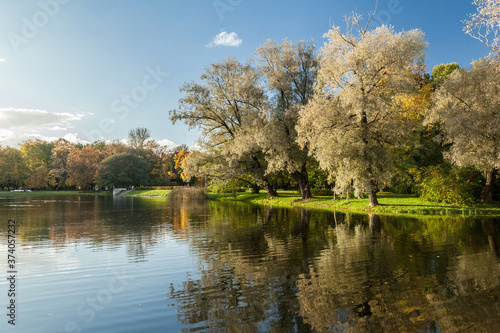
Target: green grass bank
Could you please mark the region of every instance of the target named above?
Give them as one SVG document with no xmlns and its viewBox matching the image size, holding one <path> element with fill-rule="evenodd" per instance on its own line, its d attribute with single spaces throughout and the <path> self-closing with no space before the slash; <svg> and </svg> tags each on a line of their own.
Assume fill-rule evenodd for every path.
<svg viewBox="0 0 500 333">
<path fill-rule="evenodd" d="M 422 215 L 439 217 L 442 216 L 495 216 L 500 217 L 500 204 L 477 204 L 473 206 L 458 206 L 429 202 L 423 200 L 415 196 L 389 193 L 378 193 L 379 206 L 371 208 L 368 205 L 368 199 L 339 199 L 333 200 L 332 196 L 317 196 L 311 199 L 305 200 L 300 200 L 300 196 L 296 192 L 290 191 L 278 191 L 279 197 L 272 199 L 268 199 L 267 194 L 262 191 L 258 194 L 252 194 L 249 192 L 236 193 L 236 197 L 231 194 L 227 194 L 219 195 L 210 193 L 209 197 L 214 200 L 230 200 L 275 206 L 278 207 L 302 207 L 329 210 L 377 214 L 382 215 L 400 215 L 417 217 Z"/>
<path fill-rule="evenodd" d="M 173 190 L 134 190 L 125 194 L 125 196 L 140 196 L 145 197 L 143 196 L 150 197 L 165 197 L 170 194 Z"/>
</svg>

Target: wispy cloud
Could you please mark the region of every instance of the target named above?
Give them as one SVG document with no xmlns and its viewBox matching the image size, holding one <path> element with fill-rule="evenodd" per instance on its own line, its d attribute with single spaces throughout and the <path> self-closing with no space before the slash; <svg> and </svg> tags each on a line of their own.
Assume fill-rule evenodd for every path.
<svg viewBox="0 0 500 333">
<path fill-rule="evenodd" d="M 0 108 L 0 128 L 6 129 L 17 130 L 46 127 L 47 126 L 52 127 L 58 125 L 67 125 L 69 122 L 79 120 L 83 118 L 84 114 L 76 114 L 35 109 L 13 108 Z"/>
<path fill-rule="evenodd" d="M 169 149 L 172 149 L 176 147 L 177 145 L 176 143 L 170 140 L 166 139 L 157 140 L 155 139 L 150 139 L 145 142 L 149 141 L 152 142 L 156 142 L 157 145 L 163 146 Z M 128 139 L 121 139 L 120 142 L 126 145 L 130 142 L 129 141 Z M 107 140 L 106 142 L 108 142 Z"/>
<path fill-rule="evenodd" d="M 161 146 L 165 146 L 171 149 L 175 148 L 177 145 L 176 143 L 170 140 L 166 139 L 161 139 L 163 140 L 157 140 L 157 143 L 161 145 Z"/>
<path fill-rule="evenodd" d="M 67 133 L 63 136 L 62 137 L 56 136 L 45 136 L 40 134 L 34 133 L 29 133 L 31 134 L 27 134 L 23 135 L 23 141 L 29 139 L 38 139 L 50 142 L 56 141 L 61 138 L 73 143 L 78 143 L 87 144 L 91 141 L 87 141 L 80 138 L 79 137 L 77 133 Z"/>
<path fill-rule="evenodd" d="M 236 32 L 226 33 L 228 32 L 224 31 L 213 37 L 215 38 L 208 44 L 207 43 L 207 47 L 225 46 L 230 47 L 237 47 L 242 44 L 243 41 L 238 36 Z"/>
<path fill-rule="evenodd" d="M 0 63 L 8 61 L 4 58 L 0 58 Z"/>
<path fill-rule="evenodd" d="M 52 126 L 54 127 L 50 127 L 49 130 L 54 131 L 67 131 L 70 126 L 64 127 L 56 126 Z"/>
<path fill-rule="evenodd" d="M 62 112 L 54 112 L 45 110 L 18 108 L 0 108 L 0 144 L 17 144 L 24 140 L 31 138 L 37 138 L 52 139 L 52 137 L 44 137 L 40 132 L 51 131 L 60 131 L 72 128 L 71 123 L 82 119 L 86 115 L 82 113 L 75 114 Z M 76 134 L 66 133 L 64 137 L 72 141 L 76 140 Z"/>
</svg>

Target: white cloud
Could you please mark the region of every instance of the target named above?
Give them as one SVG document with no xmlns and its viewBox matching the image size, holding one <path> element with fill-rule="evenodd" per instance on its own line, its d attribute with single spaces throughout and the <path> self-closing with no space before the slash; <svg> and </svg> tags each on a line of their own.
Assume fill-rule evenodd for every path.
<svg viewBox="0 0 500 333">
<path fill-rule="evenodd" d="M 165 146 L 171 149 L 171 148 L 175 148 L 177 145 L 177 144 L 170 140 L 166 139 L 161 139 L 163 140 L 157 140 L 157 143 L 162 146 Z"/>
<path fill-rule="evenodd" d="M 44 128 L 48 126 L 52 127 L 58 125 L 67 125 L 69 122 L 79 120 L 83 118 L 84 114 L 61 113 L 35 109 L 11 108 L 0 108 L 0 128 L 12 130 L 18 130 L 38 128 Z"/>
<path fill-rule="evenodd" d="M 0 58 L 0 63 L 5 62 L 6 62 L 6 59 L 4 58 Z"/>
<path fill-rule="evenodd" d="M 67 128 L 71 126 L 63 127 L 58 126 L 54 126 L 50 128 L 49 129 L 49 130 L 56 131 L 65 131 L 69 129 Z"/>
<path fill-rule="evenodd" d="M 17 108 L 0 108 L 0 143 L 4 145 L 13 145 L 18 144 L 25 140 L 29 139 L 38 138 L 50 141 L 57 138 L 47 137 L 40 133 L 47 131 L 66 130 L 70 127 L 70 123 L 81 120 L 86 115 L 81 113 L 77 114 L 58 112 L 53 112 L 44 110 Z M 76 134 L 69 133 L 64 136 L 67 140 L 72 141 L 76 140 Z"/>
<path fill-rule="evenodd" d="M 146 140 L 148 141 L 155 141 L 158 145 L 167 147 L 169 149 L 175 148 L 177 145 L 176 143 L 172 141 L 167 139 L 158 140 L 152 139 Z M 128 145 L 129 142 L 128 139 L 122 139 L 118 141 L 122 143 Z M 108 142 L 107 140 L 106 142 Z"/>
<path fill-rule="evenodd" d="M 61 137 L 47 136 L 41 135 L 36 133 L 32 133 L 30 134 L 25 134 L 23 137 L 24 140 L 33 139 L 38 139 L 50 142 L 52 141 L 56 141 L 61 138 L 73 143 L 78 143 L 87 144 L 92 142 L 88 141 L 79 138 L 77 133 L 68 133 Z"/>
<path fill-rule="evenodd" d="M 208 44 L 207 43 L 207 47 L 224 46 L 232 47 L 236 47 L 242 44 L 243 40 L 238 37 L 237 33 L 234 32 L 228 33 L 225 30 L 214 37 L 212 41 Z"/>
</svg>

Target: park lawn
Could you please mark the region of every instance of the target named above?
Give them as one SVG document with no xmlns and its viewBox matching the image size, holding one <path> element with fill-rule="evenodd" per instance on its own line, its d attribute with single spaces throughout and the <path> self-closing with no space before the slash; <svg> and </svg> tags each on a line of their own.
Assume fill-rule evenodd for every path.
<svg viewBox="0 0 500 333">
<path fill-rule="evenodd" d="M 134 190 L 125 194 L 125 196 L 140 196 L 159 197 L 164 197 L 168 195 L 173 191 L 170 190 Z"/>
<path fill-rule="evenodd" d="M 68 195 L 98 195 L 105 196 L 112 195 L 112 193 L 103 191 L 99 192 L 95 192 L 73 191 L 66 191 L 62 190 L 58 191 L 40 190 L 41 191 L 23 192 L 16 192 L 4 191 L 0 191 L 0 196 L 52 196 L 57 195 L 55 196 Z"/>
<path fill-rule="evenodd" d="M 402 195 L 390 193 L 378 193 L 379 206 L 371 208 L 368 205 L 368 198 L 359 199 L 353 198 L 347 201 L 345 198 L 334 200 L 332 196 L 317 196 L 311 199 L 304 200 L 300 200 L 300 196 L 296 192 L 290 191 L 279 191 L 279 197 L 273 199 L 269 199 L 266 193 L 262 191 L 258 194 L 253 194 L 249 192 L 243 192 L 237 193 L 236 198 L 232 194 L 216 195 L 211 195 L 211 198 L 216 198 L 219 200 L 233 200 L 260 204 L 264 204 L 279 207 L 302 207 L 356 212 L 377 214 L 381 215 L 430 216 L 456 215 L 459 216 L 500 216 L 500 204 L 487 204 L 489 205 L 478 204 L 471 206 L 458 206 L 446 204 L 428 202 L 413 195 Z"/>
</svg>

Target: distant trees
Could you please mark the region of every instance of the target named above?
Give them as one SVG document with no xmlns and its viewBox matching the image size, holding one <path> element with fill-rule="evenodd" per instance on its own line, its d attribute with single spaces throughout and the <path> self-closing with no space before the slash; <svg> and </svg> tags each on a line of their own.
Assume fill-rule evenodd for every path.
<svg viewBox="0 0 500 333">
<path fill-rule="evenodd" d="M 118 141 L 111 142 L 97 141 L 86 145 L 72 143 L 64 139 L 60 139 L 50 142 L 39 140 L 29 140 L 23 143 L 19 149 L 11 147 L 0 147 L 0 188 L 9 187 L 17 188 L 22 187 L 44 189 L 66 189 L 75 188 L 85 190 L 94 189 L 96 185 L 111 187 L 117 184 L 121 186 L 139 185 L 184 185 L 181 174 L 185 165 L 186 157 L 190 154 L 189 147 L 182 145 L 171 148 L 158 144 L 155 140 L 147 139 L 149 131 L 145 129 L 137 129 L 136 134 L 139 139 L 133 147 Z"/>
<path fill-rule="evenodd" d="M 97 169 L 99 164 L 104 158 L 104 154 L 95 147 L 90 145 L 84 147 L 81 149 L 73 149 L 69 154 L 67 160 L 67 168 L 69 177 L 67 181 L 68 186 L 74 185 L 82 189 L 89 189 L 96 183 Z"/>
<path fill-rule="evenodd" d="M 451 162 L 460 166 L 472 166 L 484 173 L 486 177 L 486 184 L 481 195 L 482 202 L 491 202 L 493 198 L 493 190 L 500 165 L 500 64 L 497 58 L 487 57 L 474 62 L 472 68 L 468 70 L 462 69 L 453 72 L 437 91 L 434 97 L 434 106 L 427 120 L 428 123 L 439 123 L 442 130 L 445 144 L 449 144 L 450 148 L 445 155 Z"/>
<path fill-rule="evenodd" d="M 48 178 L 49 185 L 57 188 L 66 186 L 66 182 L 68 178 L 67 160 L 70 152 L 74 145 L 64 139 L 60 139 L 54 142 L 54 147 L 51 153 L 51 170 L 49 171 Z"/>
<path fill-rule="evenodd" d="M 20 150 L 22 154 L 24 162 L 28 171 L 28 177 L 24 182 L 28 187 L 37 188 L 44 188 L 48 186 L 48 175 L 50 170 L 51 158 L 51 152 L 54 146 L 52 143 L 47 142 L 40 140 L 28 140 L 21 146 Z"/>
<path fill-rule="evenodd" d="M 384 26 L 371 30 L 361 26 L 360 16 L 352 15 L 346 32 L 342 33 L 338 27 L 332 28 L 326 35 L 328 42 L 321 51 L 321 60 L 315 97 L 301 112 L 299 127 L 300 142 L 304 145 L 308 145 L 322 168 L 329 171 L 331 177 L 335 177 L 336 190 L 341 193 L 350 192 L 351 183 L 356 193 L 368 193 L 370 206 L 378 205 L 376 193 L 384 184 L 389 182 L 393 166 L 393 158 L 391 151 L 397 144 L 404 133 L 402 113 L 395 97 L 400 93 L 413 90 L 411 72 L 421 63 L 426 46 L 422 32 L 415 30 L 399 33 L 394 32 L 392 28 Z"/>
<path fill-rule="evenodd" d="M 0 184 L 4 186 L 11 187 L 17 187 L 21 186 L 28 175 L 28 171 L 24 162 L 22 154 L 19 150 L 11 147 L 0 147 Z"/>
<path fill-rule="evenodd" d="M 147 184 L 148 178 L 148 171 L 149 167 L 147 162 L 136 154 L 130 153 L 121 153 L 119 154 L 110 156 L 100 163 L 97 168 L 97 184 L 101 187 L 106 187 L 110 188 L 117 187 L 125 187 L 133 185 L 135 186 Z"/>
<path fill-rule="evenodd" d="M 128 141 L 131 148 L 134 149 L 143 149 L 145 146 L 146 142 L 151 136 L 149 130 L 146 128 L 136 127 L 138 128 L 133 129 L 129 131 Z"/>
<path fill-rule="evenodd" d="M 186 161 L 190 154 L 190 152 L 186 150 L 182 149 L 183 150 L 178 151 L 174 156 L 175 169 L 178 170 L 179 174 L 183 180 L 188 181 L 192 178 L 184 174 L 184 170 L 186 166 Z"/>
</svg>

